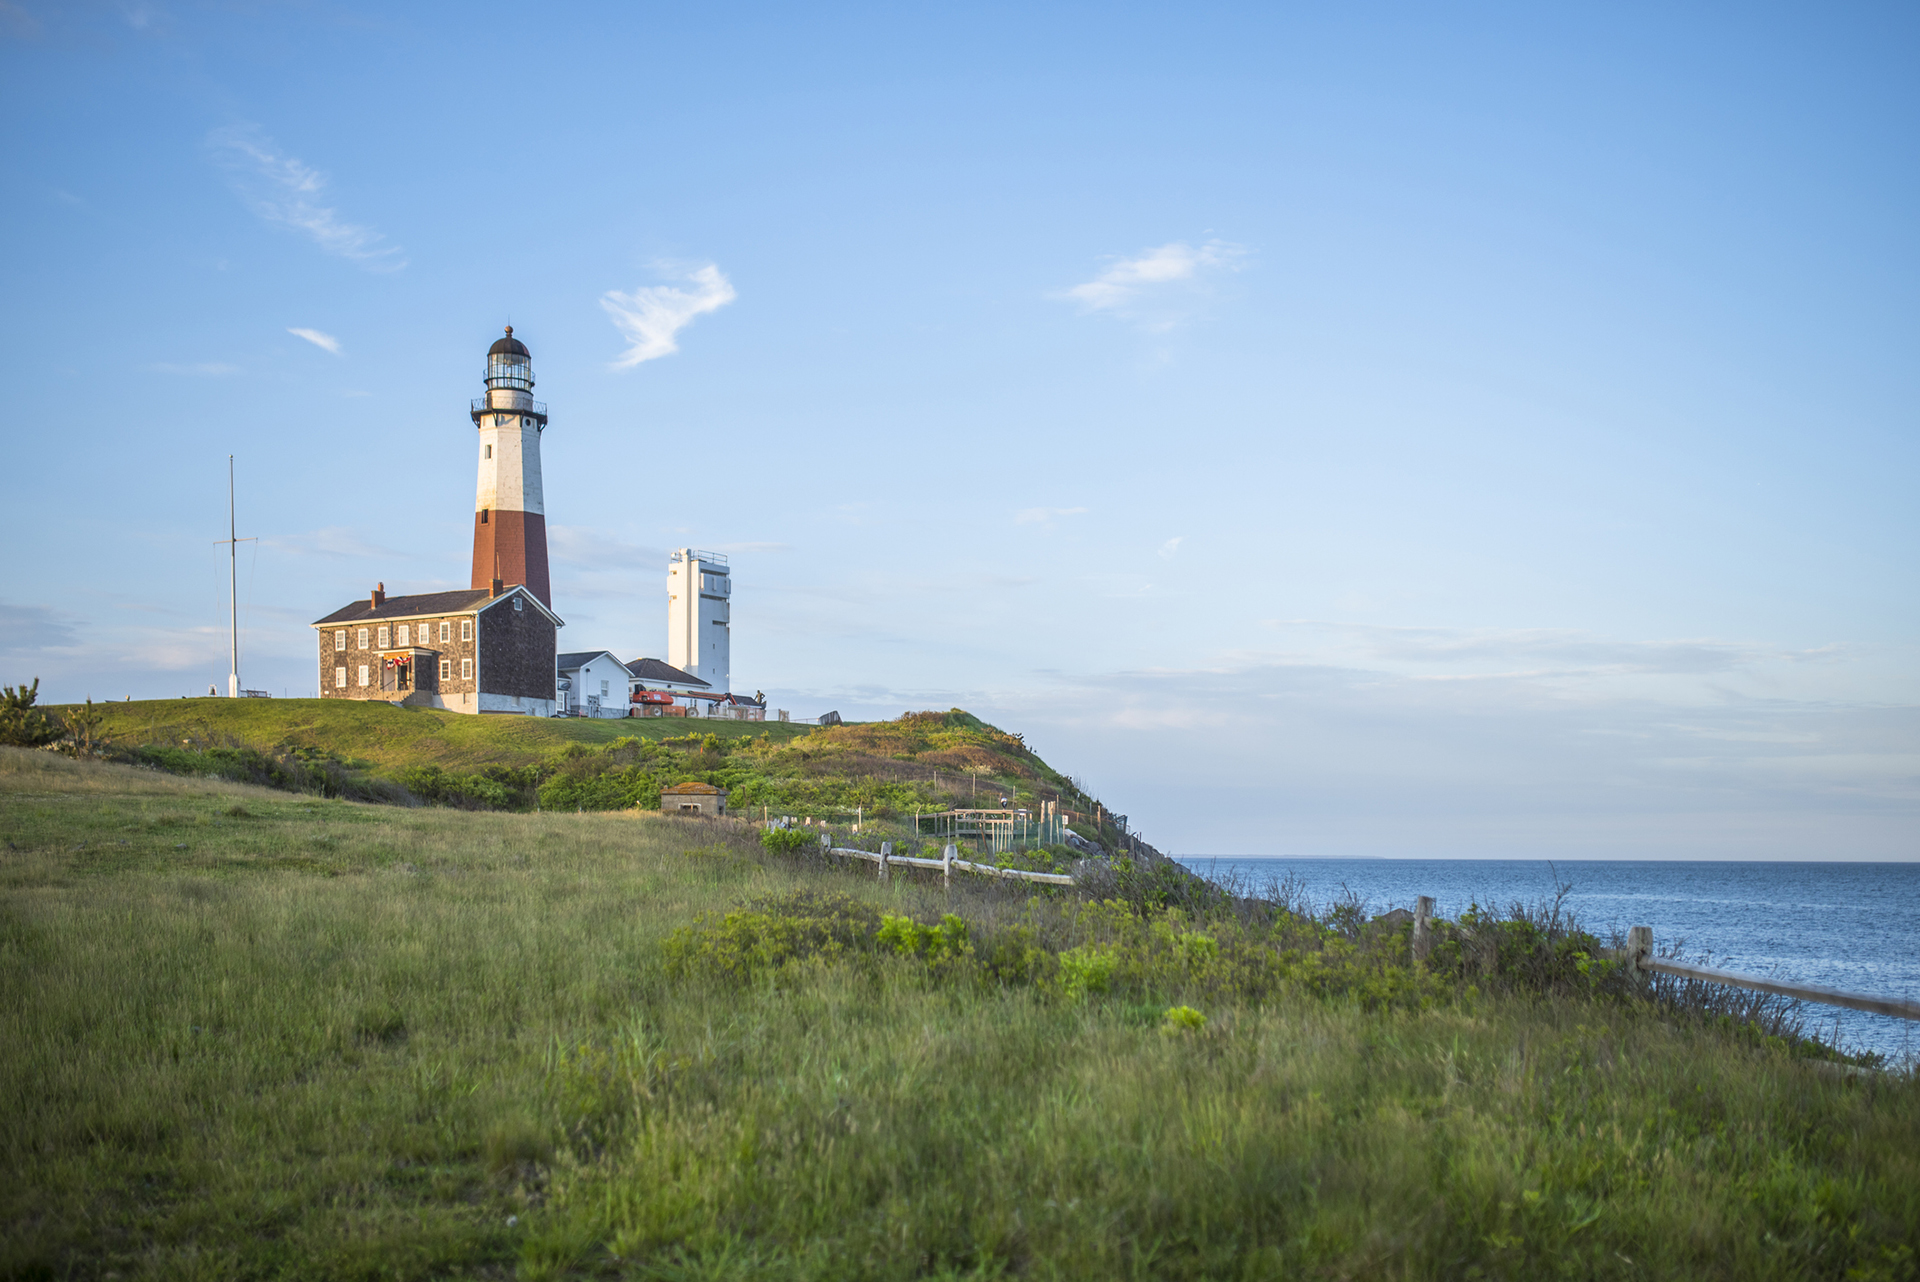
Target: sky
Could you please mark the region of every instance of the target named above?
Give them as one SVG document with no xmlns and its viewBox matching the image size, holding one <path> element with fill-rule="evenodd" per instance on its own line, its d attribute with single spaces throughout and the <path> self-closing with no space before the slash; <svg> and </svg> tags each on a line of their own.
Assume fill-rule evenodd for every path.
<svg viewBox="0 0 1920 1282">
<path fill-rule="evenodd" d="M 46 700 L 171 698 L 227 684 L 227 455 L 237 477 L 242 684 L 295 698 L 316 693 L 314 621 L 383 582 L 390 594 L 466 586 L 475 478 L 469 400 L 504 324 L 527 343 L 551 421 L 542 449 L 561 647 L 664 657 L 666 555 L 681 545 L 727 552 L 734 570 L 733 684 L 799 716 L 964 707 L 1026 738 L 1168 853 L 1333 857 L 1920 859 L 1920 322 L 1920 13 L 1901 5 L 507 5 L 0 1 L 6 115 L 1 330 L 13 370 L 0 510 L 0 680 L 40 682 Z"/>
</svg>

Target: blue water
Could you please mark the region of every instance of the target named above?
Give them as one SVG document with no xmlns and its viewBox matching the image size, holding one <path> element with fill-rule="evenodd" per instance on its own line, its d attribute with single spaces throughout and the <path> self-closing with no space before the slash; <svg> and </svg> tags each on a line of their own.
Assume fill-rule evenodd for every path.
<svg viewBox="0 0 1920 1282">
<path fill-rule="evenodd" d="M 1418 894 L 1432 895 L 1439 915 L 1454 918 L 1471 903 L 1502 906 L 1552 898 L 1555 873 L 1574 888 L 1565 902 L 1584 926 L 1604 936 L 1613 927 L 1652 926 L 1656 946 L 1684 939 L 1686 957 L 1729 969 L 1879 995 L 1920 998 L 1920 863 L 1602 862 L 1519 861 L 1298 859 L 1186 857 L 1179 861 L 1203 875 L 1238 880 L 1255 888 L 1292 876 L 1316 906 L 1326 906 L 1348 890 L 1366 900 L 1371 914 L 1413 905 Z M 1900 1061 L 1920 1051 L 1920 1023 L 1811 1004 L 1804 1008 L 1809 1027 L 1851 1049 L 1872 1049 Z"/>
</svg>

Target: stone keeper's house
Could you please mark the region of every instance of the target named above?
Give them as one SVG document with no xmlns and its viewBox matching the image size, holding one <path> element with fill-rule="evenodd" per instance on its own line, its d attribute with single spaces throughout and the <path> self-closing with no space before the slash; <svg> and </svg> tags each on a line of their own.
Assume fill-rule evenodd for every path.
<svg viewBox="0 0 1920 1282">
<path fill-rule="evenodd" d="M 312 624 L 318 636 L 321 697 L 380 701 L 464 712 L 551 716 L 556 710 L 557 631 L 565 623 L 523 585 L 504 586 L 496 580 L 487 588 L 387 597 L 381 584 L 365 599 L 342 608 Z"/>
</svg>

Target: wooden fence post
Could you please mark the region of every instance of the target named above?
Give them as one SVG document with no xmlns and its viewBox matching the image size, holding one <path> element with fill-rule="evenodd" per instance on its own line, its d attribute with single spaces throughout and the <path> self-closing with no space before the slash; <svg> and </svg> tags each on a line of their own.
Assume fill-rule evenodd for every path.
<svg viewBox="0 0 1920 1282">
<path fill-rule="evenodd" d="M 943 880 L 946 887 L 950 888 L 951 880 L 952 864 L 957 852 L 954 844 L 950 842 L 944 846 L 942 857 L 943 869 Z"/>
<path fill-rule="evenodd" d="M 1653 939 L 1651 926 L 1636 926 L 1629 928 L 1625 960 L 1630 971 L 1638 971 L 1643 961 L 1651 958 L 1653 950 Z"/>
<path fill-rule="evenodd" d="M 1413 959 L 1417 962 L 1425 962 L 1429 956 L 1432 942 L 1430 925 L 1436 900 L 1429 896 L 1419 896 L 1416 901 L 1411 945 Z"/>
<path fill-rule="evenodd" d="M 878 864 L 878 878 L 883 879 L 888 878 L 888 860 L 892 853 L 893 846 L 891 842 L 882 842 L 880 850 Z"/>
</svg>

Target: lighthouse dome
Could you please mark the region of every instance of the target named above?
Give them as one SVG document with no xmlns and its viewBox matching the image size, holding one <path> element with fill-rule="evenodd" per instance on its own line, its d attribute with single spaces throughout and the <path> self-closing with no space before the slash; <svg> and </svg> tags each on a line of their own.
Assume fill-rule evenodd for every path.
<svg viewBox="0 0 1920 1282">
<path fill-rule="evenodd" d="M 486 385 L 491 390 L 529 391 L 534 387 L 528 347 L 513 337 L 512 327 L 507 325 L 504 337 L 496 341 L 489 350 L 487 366 Z"/>
</svg>

